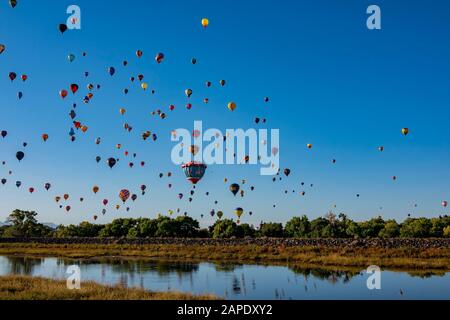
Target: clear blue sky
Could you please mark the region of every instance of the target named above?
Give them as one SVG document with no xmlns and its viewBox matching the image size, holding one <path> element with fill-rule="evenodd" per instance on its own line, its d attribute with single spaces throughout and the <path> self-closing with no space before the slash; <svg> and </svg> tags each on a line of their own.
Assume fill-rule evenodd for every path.
<svg viewBox="0 0 450 320">
<path fill-rule="evenodd" d="M 198 218 L 204 213 L 202 224 L 210 224 L 209 210 L 222 210 L 228 218 L 238 206 L 254 213 L 252 217 L 245 215 L 242 221 L 258 224 L 260 220 L 285 221 L 294 215 L 306 214 L 312 218 L 325 214 L 335 204 L 337 213 L 344 212 L 357 221 L 379 215 L 403 220 L 409 212 L 414 216 L 433 216 L 445 213 L 440 201 L 450 198 L 450 116 L 450 3 L 446 1 L 238 1 L 77 1 L 82 13 L 82 30 L 59 33 L 57 25 L 66 21 L 68 1 L 22 1 L 12 10 L 5 0 L 0 5 L 0 42 L 7 46 L 0 58 L 0 129 L 10 132 L 6 139 L 0 139 L 0 159 L 8 163 L 0 168 L 0 178 L 8 178 L 7 184 L 0 187 L 0 221 L 16 208 L 37 210 L 41 220 L 59 223 L 77 223 L 98 214 L 100 224 L 118 217 L 152 217 L 179 208 Z M 192 128 L 194 120 L 202 120 L 206 128 L 251 128 L 255 116 L 268 119 L 260 128 L 280 128 L 281 167 L 292 169 L 289 177 L 273 184 L 271 177 L 261 177 L 257 166 L 211 166 L 198 186 L 192 204 L 187 201 L 190 186 L 181 169 L 172 164 L 170 131 L 179 127 Z M 382 9 L 382 31 L 371 31 L 366 28 L 366 7 L 377 3 Z M 74 101 L 78 119 L 90 127 L 86 134 L 77 133 L 77 142 L 68 141 L 71 122 L 68 114 Z M 124 187 L 139 195 L 129 212 L 112 208 L 119 202 L 117 194 Z M 247 179 L 245 198 L 235 197 L 228 190 L 229 183 Z M 157 93 L 144 92 L 128 78 L 140 73 Z M 88 83 L 102 84 L 89 105 L 82 104 Z M 57 92 L 73 83 L 79 84 L 81 90 L 62 101 Z M 54 196 L 69 193 L 71 198 L 61 204 L 73 206 L 69 215 L 54 202 Z M 186 110 L 185 88 L 193 88 L 193 110 Z M 158 141 L 141 141 L 140 135 L 146 129 L 158 134 Z M 137 154 L 134 169 L 128 168 L 124 150 Z M 122 159 L 112 171 L 104 162 L 110 155 Z M 149 114 L 158 108 L 169 114 L 165 121 Z M 164 62 L 158 65 L 153 59 L 158 51 L 165 54 Z M 23 150 L 27 155 L 20 164 L 15 158 L 17 150 Z M 103 198 L 110 200 L 106 216 L 101 215 Z M 232 114 L 226 106 L 229 101 L 235 101 L 239 106 Z M 205 31 L 200 24 L 202 17 L 209 17 L 210 25 Z M 134 127 L 130 135 L 121 128 L 125 121 Z M 140 184 L 146 184 L 149 190 L 144 198 L 140 196 Z M 13 83 L 7 79 L 11 70 L 19 75 Z M 173 177 L 159 179 L 158 173 L 173 172 Z M 115 77 L 107 75 L 109 65 L 117 69 Z M 121 106 L 129 111 L 123 118 L 117 112 Z M 71 52 L 78 57 L 72 64 L 66 58 Z M 45 144 L 40 138 L 45 131 L 51 137 Z M 406 138 L 400 133 L 403 126 L 411 130 Z M 24 84 L 19 78 L 23 72 L 29 76 Z M 53 185 L 48 193 L 43 187 L 47 181 Z M 95 184 L 101 188 L 96 196 L 91 190 Z M 139 48 L 144 54 L 140 60 L 134 54 Z M 217 82 L 226 79 L 228 84 L 222 89 Z M 103 138 L 100 146 L 94 144 L 96 136 Z M 15 188 L 15 180 L 22 180 L 22 188 Z M 16 98 L 18 90 L 25 94 L 21 101 Z M 195 66 L 189 62 L 193 56 L 199 61 Z M 176 197 L 180 191 L 186 195 L 181 201 Z M 210 89 L 203 84 L 208 80 L 214 84 Z M 270 104 L 263 103 L 264 96 L 270 96 Z M 103 157 L 99 165 L 94 161 L 97 155 Z M 168 110 L 169 104 L 177 106 L 173 113 Z M 211 99 L 208 105 L 201 103 L 204 97 Z M 114 149 L 117 143 L 124 145 L 121 151 Z M 386 147 L 383 153 L 376 151 L 379 145 Z M 28 192 L 29 186 L 37 189 L 31 196 Z M 306 148 L 307 142 L 315 145 L 311 151 Z M 130 61 L 126 69 L 122 65 L 123 59 Z M 126 97 L 122 92 L 125 87 L 131 91 Z M 141 160 L 146 162 L 144 169 L 139 166 Z M 91 72 L 86 80 L 84 71 Z M 247 190 L 252 184 L 256 191 Z"/>
</svg>

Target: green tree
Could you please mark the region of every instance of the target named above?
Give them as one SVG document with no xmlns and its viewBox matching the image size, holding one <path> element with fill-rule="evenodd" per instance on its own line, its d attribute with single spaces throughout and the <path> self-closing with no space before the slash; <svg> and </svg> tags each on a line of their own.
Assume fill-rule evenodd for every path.
<svg viewBox="0 0 450 320">
<path fill-rule="evenodd" d="M 17 209 L 8 216 L 8 221 L 11 225 L 6 228 L 3 233 L 3 237 L 39 237 L 52 235 L 53 231 L 52 229 L 42 224 L 38 223 L 36 218 L 37 214 L 35 211 L 25 211 Z"/>
<path fill-rule="evenodd" d="M 283 237 L 283 227 L 281 223 L 262 223 L 260 226 L 258 234 L 261 236 L 266 237 Z"/>
<path fill-rule="evenodd" d="M 394 220 L 387 220 L 384 227 L 379 233 L 379 237 L 384 238 L 394 238 L 399 236 L 400 234 L 400 227 L 396 221 Z"/>
<path fill-rule="evenodd" d="M 131 229 L 136 226 L 136 221 L 135 219 L 127 218 L 120 218 L 114 220 L 110 223 L 105 225 L 103 229 L 99 232 L 99 236 L 102 237 L 126 237 L 128 234 L 130 229 Z"/>
<path fill-rule="evenodd" d="M 378 237 L 379 233 L 383 228 L 384 230 L 385 222 L 379 215 L 378 217 L 370 219 L 370 220 L 359 223 L 359 224 L 361 231 L 361 236 L 364 238 L 374 238 Z"/>
<path fill-rule="evenodd" d="M 232 220 L 228 219 L 224 219 L 222 220 L 217 220 L 214 224 L 214 225 L 210 227 L 210 234 L 211 232 L 213 238 L 229 238 L 237 236 L 237 228 L 238 230 L 236 223 Z"/>
<path fill-rule="evenodd" d="M 420 238 L 429 237 L 431 232 L 432 224 L 430 220 L 426 218 L 407 218 L 402 224 L 400 231 L 400 237 L 416 238 Z"/>
<path fill-rule="evenodd" d="M 301 238 L 305 238 L 309 236 L 310 234 L 311 225 L 307 216 L 303 215 L 302 217 L 295 217 L 290 220 L 286 223 L 285 230 L 286 235 L 289 237 Z"/>
</svg>

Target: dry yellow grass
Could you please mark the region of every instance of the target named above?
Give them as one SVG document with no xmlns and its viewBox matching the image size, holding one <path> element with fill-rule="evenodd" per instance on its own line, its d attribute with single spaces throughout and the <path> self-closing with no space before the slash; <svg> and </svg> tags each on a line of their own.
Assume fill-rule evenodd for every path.
<svg viewBox="0 0 450 320">
<path fill-rule="evenodd" d="M 140 289 L 132 288 L 126 288 L 118 286 L 105 286 L 92 282 L 81 282 L 81 290 L 69 290 L 66 285 L 66 281 L 53 280 L 44 278 L 23 276 L 2 276 L 0 279 L 0 300 L 212 300 L 218 298 L 212 295 L 202 295 L 198 296 L 184 293 L 172 292 L 151 292 Z"/>
<path fill-rule="evenodd" d="M 187 259 L 201 261 L 240 262 L 244 263 L 289 264 L 316 266 L 366 267 L 373 264 L 386 268 L 428 270 L 426 269 L 450 270 L 450 248 L 431 248 L 427 249 L 397 248 L 390 249 L 382 248 L 334 247 L 292 247 L 245 245 L 230 246 L 216 245 L 192 245 L 188 246 L 178 245 L 101 245 L 79 244 L 8 244 L 0 244 L 0 255 L 22 255 L 51 256 L 71 258 L 90 258 L 119 256 L 130 258 Z"/>
</svg>

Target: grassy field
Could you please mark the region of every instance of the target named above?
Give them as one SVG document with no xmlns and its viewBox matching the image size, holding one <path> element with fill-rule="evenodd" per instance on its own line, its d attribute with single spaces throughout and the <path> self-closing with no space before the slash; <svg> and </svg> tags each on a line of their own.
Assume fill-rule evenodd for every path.
<svg viewBox="0 0 450 320">
<path fill-rule="evenodd" d="M 173 292 L 151 292 L 140 289 L 132 288 L 126 288 L 118 286 L 106 286 L 91 282 L 81 282 L 81 290 L 68 290 L 65 281 L 54 280 L 36 277 L 18 276 L 2 276 L 0 279 L 0 300 L 208 300 L 217 299 L 217 297 L 210 295 L 206 295 L 198 296 L 189 294 Z"/>
<path fill-rule="evenodd" d="M 84 258 L 117 257 L 149 259 L 154 258 L 162 259 L 222 262 L 303 265 L 310 267 L 318 266 L 323 267 L 366 267 L 373 264 L 386 268 L 416 270 L 433 270 L 450 271 L 450 248 L 430 248 L 426 249 L 400 248 L 389 248 L 327 247 L 294 247 L 243 245 L 234 246 L 212 245 L 112 245 L 66 244 L 37 244 L 5 243 L 0 245 L 0 255 L 17 255 L 50 256 L 70 258 Z"/>
</svg>

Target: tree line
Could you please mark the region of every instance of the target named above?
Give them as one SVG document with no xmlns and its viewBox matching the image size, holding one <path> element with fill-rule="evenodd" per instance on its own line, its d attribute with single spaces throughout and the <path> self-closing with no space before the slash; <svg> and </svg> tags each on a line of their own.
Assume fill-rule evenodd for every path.
<svg viewBox="0 0 450 320">
<path fill-rule="evenodd" d="M 60 225 L 55 229 L 38 222 L 36 212 L 30 211 L 15 210 L 8 216 L 8 224 L 0 226 L 0 237 L 8 238 L 25 237 L 122 237 L 135 238 L 160 237 L 195 238 L 216 238 L 275 237 L 298 238 L 394 238 L 398 237 L 413 238 L 442 237 L 450 237 L 450 217 L 446 215 L 432 218 L 408 218 L 400 223 L 393 219 L 386 220 L 379 216 L 366 221 L 354 221 L 342 213 L 337 215 L 330 211 L 325 216 L 310 220 L 306 215 L 291 218 L 286 224 L 270 222 L 262 222 L 256 227 L 246 223 L 239 224 L 231 219 L 220 219 L 207 228 L 200 228 L 199 222 L 190 216 L 180 216 L 173 218 L 166 216 L 160 216 L 154 219 L 146 218 L 118 218 L 107 224 L 95 224 L 85 221 L 77 225 Z"/>
</svg>

